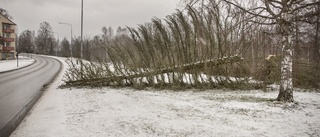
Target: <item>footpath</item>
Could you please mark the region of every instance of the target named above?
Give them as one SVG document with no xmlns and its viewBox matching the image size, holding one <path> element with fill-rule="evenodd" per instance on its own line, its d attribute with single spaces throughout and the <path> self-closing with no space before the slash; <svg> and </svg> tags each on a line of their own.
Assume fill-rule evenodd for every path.
<svg viewBox="0 0 320 137">
<path fill-rule="evenodd" d="M 18 69 L 28 66 L 34 63 L 34 61 L 36 60 L 32 59 L 32 55 L 29 55 L 25 54 L 18 57 L 18 62 L 17 64 L 17 60 L 1 60 L 0 63 L 0 73 L 2 73 L 15 70 Z"/>
</svg>

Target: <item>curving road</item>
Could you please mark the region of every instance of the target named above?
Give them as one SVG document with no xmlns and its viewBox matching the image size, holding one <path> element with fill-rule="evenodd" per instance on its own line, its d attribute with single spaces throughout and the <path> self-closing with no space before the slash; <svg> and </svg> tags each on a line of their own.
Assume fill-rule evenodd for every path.
<svg viewBox="0 0 320 137">
<path fill-rule="evenodd" d="M 5 136 L 9 136 L 13 130 L 17 127 L 23 118 L 37 101 L 41 96 L 43 87 L 54 79 L 60 70 L 62 65 L 59 61 L 49 57 L 39 56 L 34 55 L 33 57 L 36 62 L 28 67 L 17 70 L 10 72 L 0 74 L 0 137 Z"/>
</svg>

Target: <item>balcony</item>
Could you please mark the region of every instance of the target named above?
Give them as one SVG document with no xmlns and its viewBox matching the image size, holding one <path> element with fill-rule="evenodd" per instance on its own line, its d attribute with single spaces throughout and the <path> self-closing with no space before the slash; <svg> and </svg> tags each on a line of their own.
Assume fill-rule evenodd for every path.
<svg viewBox="0 0 320 137">
<path fill-rule="evenodd" d="M 7 33 L 14 33 L 15 32 L 14 29 L 8 28 L 2 30 L 4 31 L 2 32 Z"/>
<path fill-rule="evenodd" d="M 3 42 L 14 42 L 14 38 L 2 38 L 3 40 Z"/>
<path fill-rule="evenodd" d="M 2 47 L 2 51 L 14 51 L 14 47 Z"/>
</svg>

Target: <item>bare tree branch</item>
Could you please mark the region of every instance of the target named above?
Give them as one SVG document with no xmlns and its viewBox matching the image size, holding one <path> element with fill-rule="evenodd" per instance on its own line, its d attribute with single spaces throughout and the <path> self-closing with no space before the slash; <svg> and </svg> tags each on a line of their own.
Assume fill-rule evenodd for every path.
<svg viewBox="0 0 320 137">
<path fill-rule="evenodd" d="M 308 7 L 311 6 L 315 5 L 320 4 L 320 1 L 319 1 L 317 2 L 316 2 L 304 4 L 301 6 L 293 9 L 292 12 L 293 13 L 297 11 Z"/>
<path fill-rule="evenodd" d="M 223 0 L 223 1 L 236 7 L 250 14 L 258 17 L 270 19 L 274 19 L 274 17 L 266 16 L 252 12 L 251 13 L 252 9 L 249 9 L 249 10 L 242 7 L 234 3 L 227 0 Z M 260 13 L 264 12 L 262 11 L 264 10 L 260 11 Z"/>
<path fill-rule="evenodd" d="M 265 0 L 264 4 L 265 4 L 267 11 L 272 15 L 273 19 L 277 19 L 281 14 L 282 13 L 276 14 L 271 10 L 271 9 L 269 5 L 271 2 L 269 0 Z"/>
</svg>

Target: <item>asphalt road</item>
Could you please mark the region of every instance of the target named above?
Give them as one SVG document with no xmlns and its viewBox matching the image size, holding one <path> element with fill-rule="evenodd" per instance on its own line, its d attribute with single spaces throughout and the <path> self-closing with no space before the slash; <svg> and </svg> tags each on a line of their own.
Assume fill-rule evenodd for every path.
<svg viewBox="0 0 320 137">
<path fill-rule="evenodd" d="M 40 97 L 43 91 L 43 87 L 54 79 L 60 70 L 61 64 L 58 60 L 48 57 L 34 55 L 33 58 L 36 62 L 28 67 L 17 70 L 10 72 L 0 74 L 0 137 L 9 136 L 14 129 L 18 126 L 21 121 L 32 107 L 36 103 Z"/>
</svg>

